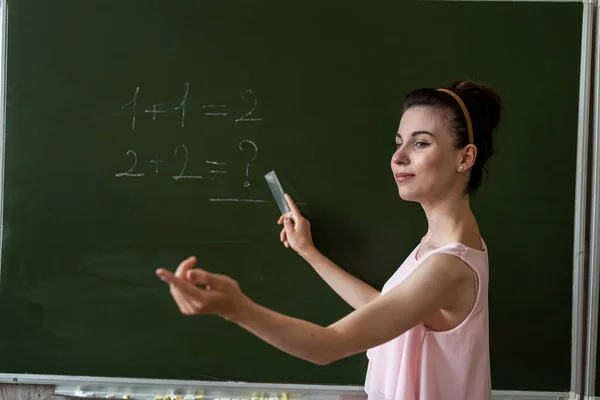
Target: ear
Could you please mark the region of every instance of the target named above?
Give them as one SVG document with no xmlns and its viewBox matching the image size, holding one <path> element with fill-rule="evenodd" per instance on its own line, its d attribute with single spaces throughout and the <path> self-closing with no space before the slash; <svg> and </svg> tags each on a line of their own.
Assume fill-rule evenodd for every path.
<svg viewBox="0 0 600 400">
<path fill-rule="evenodd" d="M 474 144 L 470 144 L 465 146 L 460 153 L 460 158 L 457 167 L 458 172 L 463 172 L 469 170 L 474 164 L 477 154 L 477 148 Z"/>
</svg>

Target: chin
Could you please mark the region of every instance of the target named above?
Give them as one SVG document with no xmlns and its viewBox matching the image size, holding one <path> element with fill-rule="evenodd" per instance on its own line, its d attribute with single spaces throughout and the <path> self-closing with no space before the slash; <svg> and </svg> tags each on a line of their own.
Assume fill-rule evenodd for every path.
<svg viewBox="0 0 600 400">
<path fill-rule="evenodd" d="M 399 188 L 398 192 L 401 199 L 405 201 L 418 202 L 420 198 L 420 196 L 414 191 Z"/>
</svg>

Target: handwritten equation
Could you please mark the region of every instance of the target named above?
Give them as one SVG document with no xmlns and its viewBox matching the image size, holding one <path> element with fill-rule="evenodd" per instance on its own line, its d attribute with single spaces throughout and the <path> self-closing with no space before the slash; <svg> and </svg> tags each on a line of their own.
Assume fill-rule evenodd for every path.
<svg viewBox="0 0 600 400">
<path fill-rule="evenodd" d="M 188 147 L 182 143 L 175 147 L 171 156 L 162 158 L 158 156 L 143 160 L 138 157 L 138 152 L 131 148 L 124 152 L 129 161 L 128 168 L 114 174 L 116 178 L 142 178 L 149 175 L 165 175 L 176 181 L 185 180 L 197 180 L 212 179 L 229 174 L 229 163 L 221 160 L 203 160 L 205 168 L 201 171 L 191 169 L 199 168 L 196 159 L 195 167 L 189 169 L 188 164 L 191 156 Z M 184 82 L 180 96 L 170 100 L 142 105 L 140 99 L 143 91 L 140 86 L 136 87 L 130 100 L 119 107 L 124 112 L 130 112 L 132 130 L 136 130 L 140 118 L 148 118 L 155 121 L 165 114 L 175 114 L 181 128 L 186 128 L 186 118 L 190 113 L 190 104 L 191 90 L 189 82 Z M 202 116 L 213 118 L 233 118 L 234 123 L 256 123 L 262 121 L 262 117 L 256 115 L 258 100 L 256 94 L 251 90 L 246 90 L 241 96 L 242 102 L 248 106 L 242 111 L 238 108 L 234 116 L 230 109 L 236 109 L 227 104 L 218 103 L 201 104 Z M 243 153 L 247 160 L 245 164 L 243 187 L 248 188 L 252 186 L 250 177 L 252 164 L 258 156 L 258 146 L 253 140 L 242 140 L 237 143 L 239 151 Z M 175 170 L 179 171 L 174 174 Z"/>
<path fill-rule="evenodd" d="M 188 82 L 185 82 L 182 93 L 181 100 L 160 102 L 144 107 L 139 107 L 138 100 L 140 93 L 140 86 L 136 87 L 132 98 L 120 108 L 124 110 L 131 109 L 131 129 L 135 129 L 139 111 L 150 117 L 155 121 L 160 114 L 175 114 L 180 115 L 180 122 L 181 128 L 185 127 L 186 112 L 190 93 L 190 86 Z M 240 115 L 230 115 L 227 104 L 202 104 L 202 114 L 207 117 L 233 117 L 235 123 L 245 123 L 258 122 L 264 119 L 255 115 L 258 104 L 258 98 L 252 90 L 246 90 L 241 97 L 242 102 L 249 103 L 249 109 L 244 113 Z"/>
<path fill-rule="evenodd" d="M 188 172 L 188 163 L 190 154 L 189 150 L 185 144 L 180 144 L 174 148 L 174 156 L 179 159 L 179 173 L 171 176 L 172 180 L 201 179 L 214 179 L 216 176 L 228 174 L 228 169 L 229 163 L 223 161 L 209 160 L 204 160 L 208 168 L 207 174 L 199 175 Z M 131 166 L 125 171 L 116 173 L 114 177 L 121 178 L 143 178 L 147 173 L 149 167 L 151 175 L 153 173 L 157 175 L 161 173 L 161 167 L 166 160 L 156 158 L 150 159 L 145 169 L 140 164 L 138 156 L 135 150 L 129 149 L 125 154 L 131 158 Z M 258 154 L 258 147 L 252 140 L 241 140 L 238 145 L 239 150 L 243 152 L 247 151 L 251 151 L 251 158 L 245 165 L 245 180 L 242 186 L 247 187 L 251 187 L 250 176 L 250 167 L 252 163 L 256 158 Z"/>
</svg>

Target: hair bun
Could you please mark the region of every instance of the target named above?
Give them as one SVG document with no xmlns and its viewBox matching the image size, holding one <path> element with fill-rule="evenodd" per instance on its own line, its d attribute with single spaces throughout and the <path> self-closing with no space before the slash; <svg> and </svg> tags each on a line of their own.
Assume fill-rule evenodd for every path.
<svg viewBox="0 0 600 400">
<path fill-rule="evenodd" d="M 486 133 L 491 134 L 496 128 L 500 122 L 502 105 L 499 95 L 494 90 L 483 84 L 472 81 L 466 80 L 462 81 L 454 82 L 450 87 L 465 103 L 470 113 L 480 116 L 479 123 L 485 126 Z"/>
</svg>

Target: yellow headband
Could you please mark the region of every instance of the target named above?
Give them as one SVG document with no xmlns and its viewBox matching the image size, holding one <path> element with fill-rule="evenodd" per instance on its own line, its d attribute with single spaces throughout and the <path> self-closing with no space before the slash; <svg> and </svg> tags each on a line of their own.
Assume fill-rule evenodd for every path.
<svg viewBox="0 0 600 400">
<path fill-rule="evenodd" d="M 467 125 L 469 139 L 469 143 L 472 144 L 474 143 L 473 136 L 473 132 L 471 120 L 467 108 L 463 102 L 458 95 L 457 95 L 453 92 L 447 89 L 436 89 L 439 91 L 447 93 L 451 95 L 459 104 L 464 114 Z"/>
</svg>

